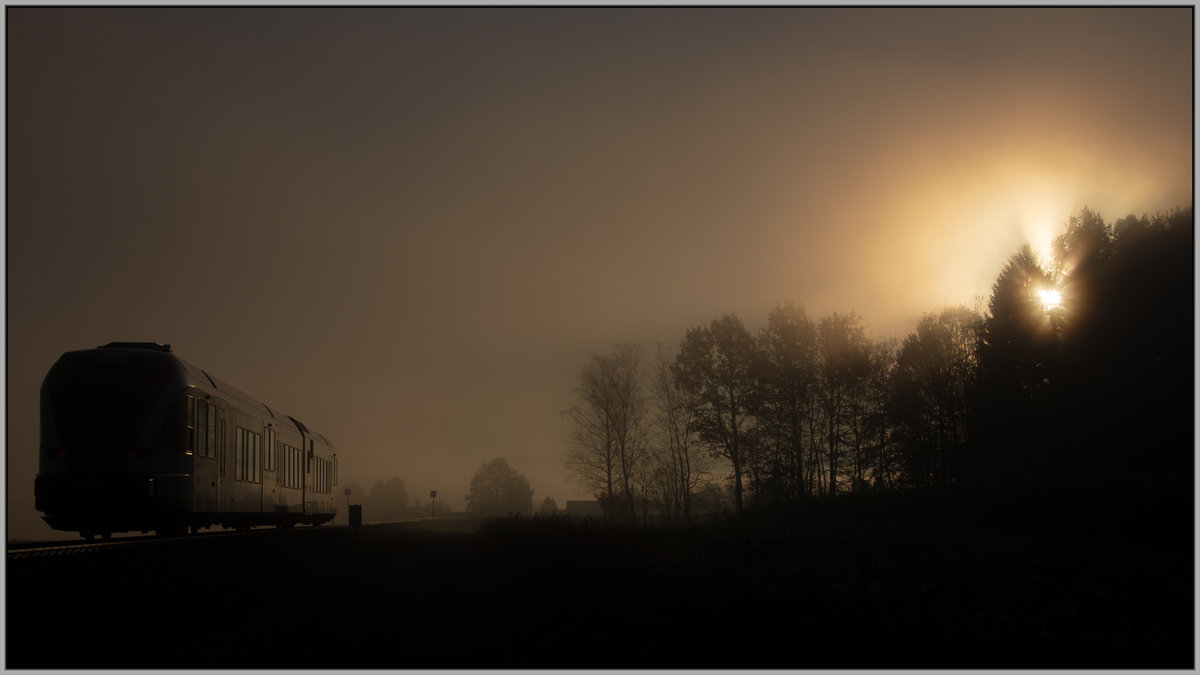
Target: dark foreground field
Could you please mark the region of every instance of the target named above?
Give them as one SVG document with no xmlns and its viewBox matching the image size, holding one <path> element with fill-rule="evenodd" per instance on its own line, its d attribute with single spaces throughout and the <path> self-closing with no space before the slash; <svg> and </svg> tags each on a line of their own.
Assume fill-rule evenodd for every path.
<svg viewBox="0 0 1200 675">
<path fill-rule="evenodd" d="M 976 494 L 921 492 L 890 496 L 841 498 L 749 520 L 697 528 L 621 530 L 562 520 L 493 523 L 473 533 L 424 530 L 400 525 L 285 532 L 277 536 L 171 543 L 154 550 L 124 550 L 43 560 L 10 560 L 7 569 L 7 668 L 16 668 L 1007 668 L 1194 668 L 1193 502 L 1191 482 L 1172 488 L 1146 485 L 1121 492 L 1022 490 Z"/>
</svg>

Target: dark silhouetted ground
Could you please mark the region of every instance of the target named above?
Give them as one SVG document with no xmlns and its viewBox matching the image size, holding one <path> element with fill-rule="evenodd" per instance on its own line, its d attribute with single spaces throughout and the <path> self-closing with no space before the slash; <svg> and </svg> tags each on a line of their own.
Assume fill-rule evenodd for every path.
<svg viewBox="0 0 1200 675">
<path fill-rule="evenodd" d="M 1032 487 L 977 493 L 931 491 L 842 498 L 703 527 L 626 530 L 564 520 L 500 521 L 478 529 L 473 521 L 441 522 L 442 531 L 400 525 L 284 532 L 275 536 L 169 543 L 155 549 L 8 561 L 7 667 L 12 668 L 1123 668 L 1193 668 L 1194 655 L 1193 486 L 1183 483 L 1052 489 Z"/>
</svg>

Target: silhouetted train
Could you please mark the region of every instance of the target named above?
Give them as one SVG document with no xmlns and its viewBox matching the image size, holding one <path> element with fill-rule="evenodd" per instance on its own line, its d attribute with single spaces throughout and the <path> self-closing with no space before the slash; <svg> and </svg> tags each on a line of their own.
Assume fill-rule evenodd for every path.
<svg viewBox="0 0 1200 675">
<path fill-rule="evenodd" d="M 260 525 L 287 527 L 297 524 L 319 525 L 332 519 L 336 512 L 333 486 L 337 484 L 337 457 L 327 438 L 174 355 L 168 344 L 112 342 L 99 348 L 64 353 L 50 369 L 41 387 L 41 431 L 39 472 L 35 481 L 36 507 L 53 529 L 79 532 L 86 539 L 118 532 L 155 530 L 160 535 L 182 534 L 215 525 L 243 530 Z"/>
</svg>

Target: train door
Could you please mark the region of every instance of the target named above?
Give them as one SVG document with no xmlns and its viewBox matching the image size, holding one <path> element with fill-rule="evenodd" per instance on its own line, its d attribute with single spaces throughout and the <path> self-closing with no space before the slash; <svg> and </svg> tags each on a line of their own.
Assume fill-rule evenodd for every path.
<svg viewBox="0 0 1200 675">
<path fill-rule="evenodd" d="M 220 457 L 218 491 L 220 510 L 223 515 L 233 514 L 244 510 L 238 500 L 244 499 L 240 493 L 239 478 L 241 477 L 240 466 L 248 439 L 246 433 L 244 417 L 234 415 L 234 411 L 230 410 L 225 415 L 229 438 Z"/>
<path fill-rule="evenodd" d="M 275 513 L 277 481 L 276 477 L 278 452 L 277 432 L 269 423 L 264 434 L 261 489 L 260 498 L 261 509 L 263 513 Z"/>
<path fill-rule="evenodd" d="M 214 496 L 216 508 L 214 510 L 222 511 L 226 510 L 226 488 L 225 484 L 226 468 L 228 464 L 229 432 L 230 427 L 229 420 L 230 413 L 224 402 L 220 400 L 218 408 L 218 432 L 217 465 Z"/>
<path fill-rule="evenodd" d="M 300 478 L 302 513 L 307 514 L 311 513 L 310 496 L 311 485 L 309 475 L 309 470 L 311 462 L 312 447 L 312 443 L 311 439 L 302 434 L 301 441 L 301 459 Z"/>
<path fill-rule="evenodd" d="M 196 396 L 194 400 L 194 418 L 192 435 L 193 465 L 193 513 L 213 513 L 217 507 L 216 497 L 218 433 L 219 423 L 217 404 L 211 398 L 204 396 Z"/>
</svg>

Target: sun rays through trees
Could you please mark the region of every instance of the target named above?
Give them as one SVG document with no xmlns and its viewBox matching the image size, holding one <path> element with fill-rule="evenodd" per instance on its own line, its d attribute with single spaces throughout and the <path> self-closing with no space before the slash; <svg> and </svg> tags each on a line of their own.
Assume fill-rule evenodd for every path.
<svg viewBox="0 0 1200 675">
<path fill-rule="evenodd" d="M 1039 261 L 1029 244 L 1017 248 L 999 273 L 984 311 L 957 306 L 924 316 L 900 343 L 867 338 L 863 318 L 851 311 L 814 319 L 796 302 L 777 303 L 757 336 L 730 313 L 686 331 L 672 360 L 659 345 L 657 362 L 645 365 L 635 344 L 617 344 L 608 355 L 595 355 L 581 373 L 576 403 L 568 412 L 574 430 L 566 464 L 573 478 L 596 491 L 609 516 L 628 521 L 692 517 L 694 499 L 725 474 L 728 506 L 734 512 L 853 491 L 1011 481 L 1054 481 L 1191 469 L 1193 338 L 1192 208 L 1151 216 L 1128 216 L 1110 224 L 1088 208 L 1070 216 L 1047 261 Z"/>
</svg>

